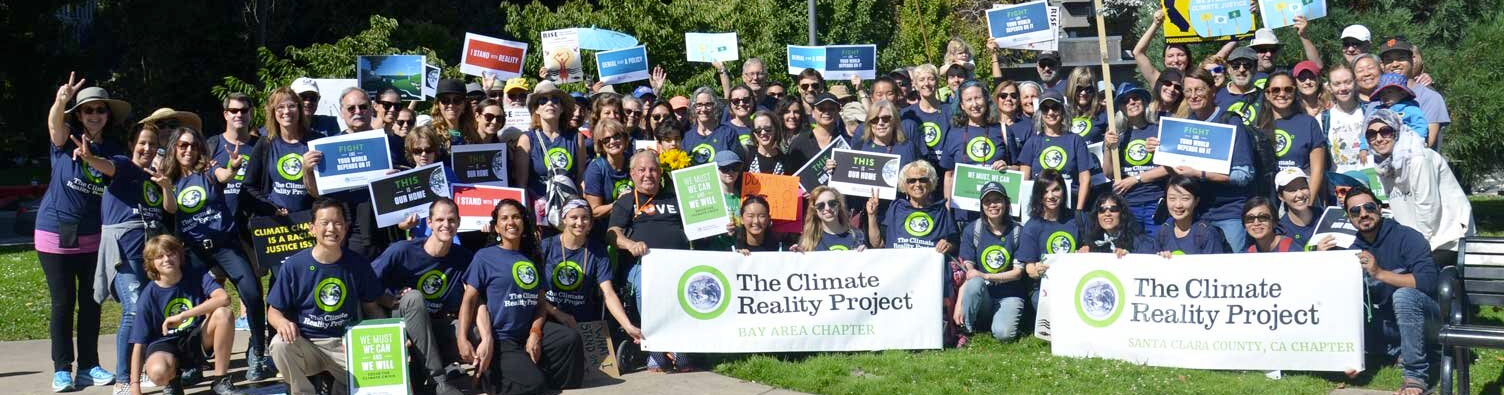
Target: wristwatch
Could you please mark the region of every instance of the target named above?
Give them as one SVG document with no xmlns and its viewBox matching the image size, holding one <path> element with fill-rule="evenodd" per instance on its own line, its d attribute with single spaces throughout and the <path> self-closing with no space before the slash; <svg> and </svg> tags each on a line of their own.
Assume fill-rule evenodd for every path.
<svg viewBox="0 0 1504 395">
<path fill-rule="evenodd" d="M 1143 181 L 1141 175 L 1135 175 L 1134 178 L 1137 183 L 1142 183 Z"/>
</svg>

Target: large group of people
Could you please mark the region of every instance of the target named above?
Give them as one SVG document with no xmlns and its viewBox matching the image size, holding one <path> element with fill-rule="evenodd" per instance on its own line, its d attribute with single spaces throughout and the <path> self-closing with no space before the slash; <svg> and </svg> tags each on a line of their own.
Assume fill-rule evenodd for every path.
<svg viewBox="0 0 1504 395">
<path fill-rule="evenodd" d="M 721 86 L 695 88 L 689 96 L 660 97 L 668 77 L 660 68 L 628 95 L 597 83 L 585 92 L 564 92 L 555 81 L 485 77 L 476 82 L 439 80 L 429 112 L 399 101 L 397 91 L 351 89 L 322 98 L 316 81 L 305 77 L 270 92 L 263 104 L 236 93 L 221 102 L 225 130 L 211 135 L 198 114 L 164 108 L 133 124 L 130 105 L 72 75 L 59 87 L 48 117 L 51 177 L 35 230 L 36 249 L 51 293 L 53 390 L 115 383 L 117 395 L 162 385 L 168 394 L 210 378 L 217 394 L 241 392 L 226 374 L 235 329 L 250 331 L 246 380 L 283 379 L 293 394 L 344 392 L 348 373 L 340 337 L 361 319 L 401 316 L 412 352 L 413 386 L 420 393 L 455 394 L 465 365 L 494 393 L 521 394 L 577 386 L 586 370 L 578 322 L 611 320 L 622 342 L 640 342 L 641 257 L 661 248 L 756 252 L 924 248 L 945 254 L 950 345 L 962 346 L 973 331 L 1012 341 L 1031 330 L 1038 292 L 1052 255 L 1085 252 L 1164 255 L 1343 250 L 1331 237 L 1312 238 L 1325 209 L 1338 206 L 1358 231 L 1352 246 L 1365 270 L 1372 310 L 1368 350 L 1402 361 L 1405 395 L 1428 388 L 1428 362 L 1438 357 L 1422 329 L 1437 320 L 1437 269 L 1455 262 L 1457 241 L 1472 230 L 1469 203 L 1437 148 L 1449 122 L 1443 95 L 1429 88 L 1417 48 L 1399 37 L 1376 41 L 1363 25 L 1344 28 L 1342 58 L 1323 58 L 1296 21 L 1306 59 L 1290 68 L 1272 63 L 1285 45 L 1263 28 L 1247 46 L 1233 41 L 1198 63 L 1185 44 L 1166 45 L 1161 67 L 1144 54 L 1153 37 L 1145 37 L 1134 50 L 1143 82 L 1110 86 L 1089 65 L 1066 70 L 1058 52 L 1038 53 L 1034 80 L 1003 80 L 999 50 L 990 42 L 991 83 L 974 75 L 979 59 L 961 39 L 949 42 L 944 62 L 899 68 L 870 81 L 833 82 L 810 69 L 777 83 L 762 60 L 749 57 L 735 80 L 727 64 L 714 63 Z M 314 139 L 369 131 L 384 133 L 396 169 L 445 162 L 455 145 L 500 143 L 508 152 L 507 177 L 528 199 L 499 201 L 484 231 L 460 233 L 456 202 L 442 198 L 393 227 L 378 227 L 367 189 L 321 193 L 314 179 L 324 154 L 308 146 Z M 805 192 L 801 232 L 775 232 L 768 198 L 740 193 L 744 173 L 792 174 L 839 140 L 858 150 L 900 157 L 897 199 L 846 195 L 826 185 Z M 658 153 L 681 149 L 691 164 L 716 164 L 732 222 L 724 235 L 690 241 Z M 1154 165 L 1160 121 L 1167 116 L 1230 125 L 1235 132 L 1229 172 Z M 310 212 L 312 246 L 280 262 L 264 262 L 251 252 L 248 219 Z M 1027 202 L 993 182 L 981 186 L 979 210 L 962 209 L 950 196 L 958 163 L 1020 172 L 1033 181 Z M 102 368 L 95 345 L 102 301 L 111 296 L 123 305 L 114 372 Z M 645 361 L 649 371 L 693 370 L 693 354 L 652 352 Z M 1343 175 L 1372 167 L 1381 185 Z M 323 101 L 335 101 L 338 117 L 315 114 Z M 233 312 L 227 286 L 237 291 L 239 315 Z M 250 125 L 259 110 L 265 124 Z"/>
</svg>

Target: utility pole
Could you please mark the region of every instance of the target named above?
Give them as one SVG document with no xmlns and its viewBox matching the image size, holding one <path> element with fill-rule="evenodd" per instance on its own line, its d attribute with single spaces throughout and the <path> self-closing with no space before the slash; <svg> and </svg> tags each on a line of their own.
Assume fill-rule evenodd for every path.
<svg viewBox="0 0 1504 395">
<path fill-rule="evenodd" d="M 813 46 L 818 45 L 817 40 L 816 3 L 815 0 L 807 0 L 808 28 L 808 45 Z"/>
</svg>

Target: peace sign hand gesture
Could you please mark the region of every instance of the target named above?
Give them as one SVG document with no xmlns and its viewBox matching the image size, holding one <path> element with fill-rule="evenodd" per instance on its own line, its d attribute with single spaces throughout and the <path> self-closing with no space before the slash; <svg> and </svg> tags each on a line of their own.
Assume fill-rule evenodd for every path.
<svg viewBox="0 0 1504 395">
<path fill-rule="evenodd" d="M 56 102 L 65 105 L 72 100 L 74 96 L 83 86 L 86 82 L 86 79 L 79 79 L 75 80 L 75 72 L 70 72 L 68 82 L 60 85 L 56 94 Z"/>
<path fill-rule="evenodd" d="M 75 148 L 73 151 L 72 156 L 73 160 L 79 160 L 79 159 L 93 156 L 89 146 L 91 142 L 87 136 L 71 136 L 67 137 L 75 144 Z"/>
</svg>

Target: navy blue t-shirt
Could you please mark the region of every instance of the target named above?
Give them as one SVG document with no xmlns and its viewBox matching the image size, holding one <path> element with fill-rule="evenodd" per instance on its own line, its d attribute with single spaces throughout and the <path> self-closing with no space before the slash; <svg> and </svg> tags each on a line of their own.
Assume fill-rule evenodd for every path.
<svg viewBox="0 0 1504 395">
<path fill-rule="evenodd" d="M 582 248 L 571 250 L 563 246 L 560 236 L 555 236 L 541 242 L 541 253 L 544 259 L 543 267 L 544 277 L 550 281 L 545 296 L 549 302 L 562 311 L 568 313 L 578 321 L 594 321 L 602 318 L 602 301 L 597 295 L 600 283 L 614 280 L 610 261 L 604 246 L 595 241 L 587 241 Z"/>
<path fill-rule="evenodd" d="M 195 242 L 206 240 L 224 242 L 231 239 L 237 230 L 233 213 L 228 210 L 223 194 L 223 187 L 211 172 L 215 169 L 206 169 L 202 172 L 186 174 L 175 182 L 177 197 L 176 202 L 178 211 L 176 215 L 179 233 L 188 241 Z"/>
<path fill-rule="evenodd" d="M 307 151 L 306 139 L 296 143 L 288 143 L 279 138 L 270 138 L 266 157 L 261 165 L 271 183 L 266 190 L 267 198 L 273 205 L 291 212 L 306 210 L 312 207 L 312 202 L 303 183 L 302 155 Z"/>
<path fill-rule="evenodd" d="M 458 313 L 463 292 L 461 286 L 456 286 L 456 282 L 462 280 L 465 270 L 473 259 L 473 252 L 455 243 L 444 257 L 435 257 L 426 252 L 424 244 L 428 238 L 422 237 L 409 240 L 395 242 L 387 247 L 372 263 L 373 272 L 388 293 L 395 296 L 400 295 L 404 289 L 410 288 L 424 296 L 426 308 L 430 313 L 439 312 Z"/>
<path fill-rule="evenodd" d="M 105 192 L 107 181 L 104 175 L 81 160 L 74 160 L 71 155 L 76 145 L 70 140 L 60 147 L 49 144 L 50 178 L 47 191 L 44 195 L 36 219 L 36 229 L 57 234 L 61 223 L 77 223 L 77 235 L 94 235 L 100 233 L 101 220 L 101 199 Z M 114 144 L 94 142 L 89 147 L 94 155 L 108 158 L 125 152 Z M 72 137 L 81 137 L 82 133 L 73 133 Z"/>
<path fill-rule="evenodd" d="M 115 168 L 115 173 L 102 199 L 103 225 L 112 225 L 135 220 L 147 221 L 147 226 L 161 226 L 165 215 L 162 205 L 163 192 L 159 186 L 150 180 L 150 176 L 123 155 L 110 158 Z M 132 229 L 120 235 L 117 241 L 122 254 L 127 261 L 142 261 L 145 236 L 145 229 Z"/>
<path fill-rule="evenodd" d="M 727 150 L 736 150 L 740 143 L 737 135 L 728 124 L 722 123 L 715 128 L 707 135 L 701 135 L 698 131 L 699 126 L 690 126 L 683 134 L 681 145 L 690 158 L 690 166 L 713 162 L 716 152 Z"/>
<path fill-rule="evenodd" d="M 465 284 L 478 290 L 485 299 L 490 315 L 493 331 L 498 340 L 522 341 L 526 339 L 537 309 L 540 291 L 547 289 L 541 273 L 531 259 L 518 252 L 494 246 L 478 251 L 465 275 Z"/>
<path fill-rule="evenodd" d="M 540 131 L 534 130 L 528 134 L 531 142 L 530 163 L 530 171 L 525 190 L 530 198 L 538 198 L 546 195 L 546 181 L 550 176 L 550 169 L 554 169 L 559 172 L 572 178 L 582 152 L 578 152 L 578 139 L 583 137 L 575 132 L 560 131 L 556 138 L 546 141 L 547 137 Z"/>
<path fill-rule="evenodd" d="M 239 145 L 239 152 L 242 160 L 242 164 L 230 181 L 226 182 L 224 186 L 224 195 L 226 206 L 232 213 L 237 212 L 239 205 L 240 194 L 247 169 L 250 163 L 250 155 L 259 139 L 247 138 L 245 143 Z M 220 134 L 208 138 L 206 144 L 209 149 L 212 159 L 221 166 L 228 168 L 231 160 L 230 155 L 235 149 L 235 145 L 228 141 Z"/>
<path fill-rule="evenodd" d="M 1299 168 L 1309 174 L 1311 170 L 1309 166 L 1310 153 L 1316 149 L 1327 147 L 1327 141 L 1317 120 L 1301 111 L 1296 111 L 1291 117 L 1274 120 L 1275 132 L 1273 143 L 1279 169 L 1290 167 Z"/>
<path fill-rule="evenodd" d="M 1158 136 L 1159 130 L 1159 124 L 1149 123 L 1141 128 L 1132 128 L 1127 135 L 1127 139 L 1121 139 L 1119 163 L 1124 177 L 1129 178 L 1142 175 L 1159 167 L 1153 164 L 1153 153 L 1147 150 L 1147 139 Z M 1141 182 L 1135 185 L 1123 195 L 1129 205 L 1137 207 L 1154 205 L 1164 196 L 1164 179 L 1152 182 Z"/>
<path fill-rule="evenodd" d="M 836 234 L 822 231 L 818 242 L 815 248 L 816 251 L 832 251 L 855 250 L 868 244 L 865 233 L 857 229 L 853 228 L 844 233 Z"/>
<path fill-rule="evenodd" d="M 161 328 L 167 317 L 189 310 L 209 300 L 213 292 L 222 288 L 206 270 L 184 269 L 180 281 L 172 286 L 162 287 L 155 281 L 147 281 L 142 287 L 138 296 L 135 316 L 128 339 L 131 344 L 149 345 L 159 341 L 170 340 L 193 333 L 208 317 L 202 316 L 186 319 L 176 328 L 164 335 Z"/>
<path fill-rule="evenodd" d="M 307 249 L 288 257 L 280 267 L 267 297 L 267 305 L 280 311 L 286 318 L 295 322 L 301 335 L 310 338 L 337 338 L 343 336 L 347 328 L 360 322 L 363 303 L 374 303 L 382 292 L 380 283 L 371 268 L 370 262 L 361 255 L 347 249 L 342 251 L 341 257 L 337 262 L 325 264 L 318 261 L 312 255 L 313 249 Z"/>
<path fill-rule="evenodd" d="M 1324 208 L 1316 207 L 1312 207 L 1313 213 L 1317 213 L 1318 215 L 1314 215 L 1307 225 L 1303 226 L 1296 225 L 1291 219 L 1291 213 L 1287 212 L 1281 217 L 1278 229 L 1279 233 L 1294 240 L 1295 244 L 1304 248 L 1304 247 L 1313 242 L 1312 237 L 1320 219 L 1319 214 L 1324 211 Z M 1313 245 L 1306 250 L 1315 250 Z"/>
<path fill-rule="evenodd" d="M 1218 90 L 1214 98 L 1214 103 L 1218 106 L 1219 112 L 1231 112 L 1240 116 L 1243 122 L 1247 125 L 1251 125 L 1262 110 L 1260 103 L 1262 101 L 1261 92 L 1256 90 L 1245 94 L 1233 94 L 1225 87 Z"/>
<path fill-rule="evenodd" d="M 1056 221 L 1046 220 L 1042 217 L 1033 217 L 1023 227 L 1018 243 L 1017 262 L 1041 262 L 1045 255 L 1073 253 L 1079 249 L 1081 242 L 1084 238 L 1084 228 L 1076 216 L 1074 211 L 1061 207 L 1059 216 Z"/>
<path fill-rule="evenodd" d="M 927 159 L 939 163 L 938 152 L 944 149 L 943 141 L 948 132 L 950 121 L 947 107 L 942 106 L 933 113 L 928 113 L 921 110 L 918 103 L 904 108 L 900 111 L 901 129 L 909 139 L 919 143 L 921 151 Z"/>
<path fill-rule="evenodd" d="M 314 115 L 311 119 L 309 129 L 310 135 L 304 141 L 330 136 L 337 135 L 341 130 L 338 118 L 334 116 L 322 115 Z"/>
<path fill-rule="evenodd" d="M 993 125 L 982 127 L 975 127 L 967 125 L 959 126 L 952 125 L 944 142 L 945 147 L 940 154 L 940 168 L 947 171 L 955 168 L 957 163 L 986 166 L 997 160 L 1002 160 L 1013 165 L 1016 142 L 1005 140 L 1000 125 Z"/>
<path fill-rule="evenodd" d="M 1237 186 L 1230 183 L 1206 183 L 1203 194 L 1209 193 L 1212 197 L 1206 206 L 1210 208 L 1201 218 L 1207 221 L 1216 221 L 1241 218 L 1241 212 L 1243 204 L 1255 189 L 1251 182 L 1256 182 L 1258 177 L 1250 175 L 1250 185 Z M 1254 147 L 1249 133 L 1257 133 L 1243 124 L 1239 116 L 1231 115 L 1219 122 L 1235 126 L 1236 133 L 1233 152 L 1231 154 L 1231 168 L 1246 167 L 1250 173 L 1254 171 Z M 1220 115 L 1213 115 L 1214 122 Z"/>
<path fill-rule="evenodd" d="M 890 205 L 882 221 L 884 241 L 884 246 L 888 248 L 933 248 L 941 239 L 953 239 L 957 233 L 956 222 L 942 199 L 920 208 L 913 208 L 905 196 Z"/>
<path fill-rule="evenodd" d="M 1002 273 L 1014 269 L 1015 253 L 1019 251 L 1021 233 L 1020 225 L 1010 222 L 1003 230 L 1001 235 L 994 234 L 984 218 L 980 218 L 963 228 L 960 237 L 960 251 L 959 258 L 964 261 L 972 262 L 977 270 L 990 274 Z M 1027 282 L 1021 279 L 1004 283 L 988 283 L 987 287 L 990 295 L 994 297 L 1026 295 L 1028 291 Z"/>
<path fill-rule="evenodd" d="M 605 204 L 610 204 L 620 197 L 631 193 L 634 185 L 630 178 L 630 169 L 625 162 L 621 170 L 613 169 L 604 157 L 597 157 L 592 159 L 586 169 L 583 182 L 584 186 L 584 194 L 592 195 L 601 197 Z"/>
<path fill-rule="evenodd" d="M 1009 138 L 1017 142 L 1019 149 L 1031 139 L 1036 133 L 1034 126 L 1034 121 L 1032 117 L 1019 115 L 1014 122 L 1006 127 Z"/>
<path fill-rule="evenodd" d="M 1095 143 L 1103 140 L 1107 126 L 1108 121 L 1104 111 L 1100 110 L 1093 115 L 1080 115 L 1073 117 L 1070 121 L 1070 132 L 1079 135 L 1089 143 Z"/>
<path fill-rule="evenodd" d="M 1225 237 L 1219 228 L 1200 221 L 1193 223 L 1186 235 L 1182 237 L 1176 235 L 1173 221 L 1160 225 L 1159 229 L 1155 232 L 1155 236 L 1159 251 L 1168 251 L 1175 255 L 1221 254 L 1226 253 L 1231 253 L 1231 248 L 1227 245 Z"/>
<path fill-rule="evenodd" d="M 1076 179 L 1081 172 L 1089 172 L 1094 166 L 1095 159 L 1088 149 L 1085 140 L 1080 136 L 1069 132 L 1056 137 L 1040 134 L 1033 137 L 1023 147 L 1017 156 L 1018 163 L 1030 165 L 1031 179 L 1037 178 L 1043 170 L 1052 169 L 1060 173 L 1070 190 L 1073 203 L 1075 195 L 1080 193 Z"/>
</svg>

